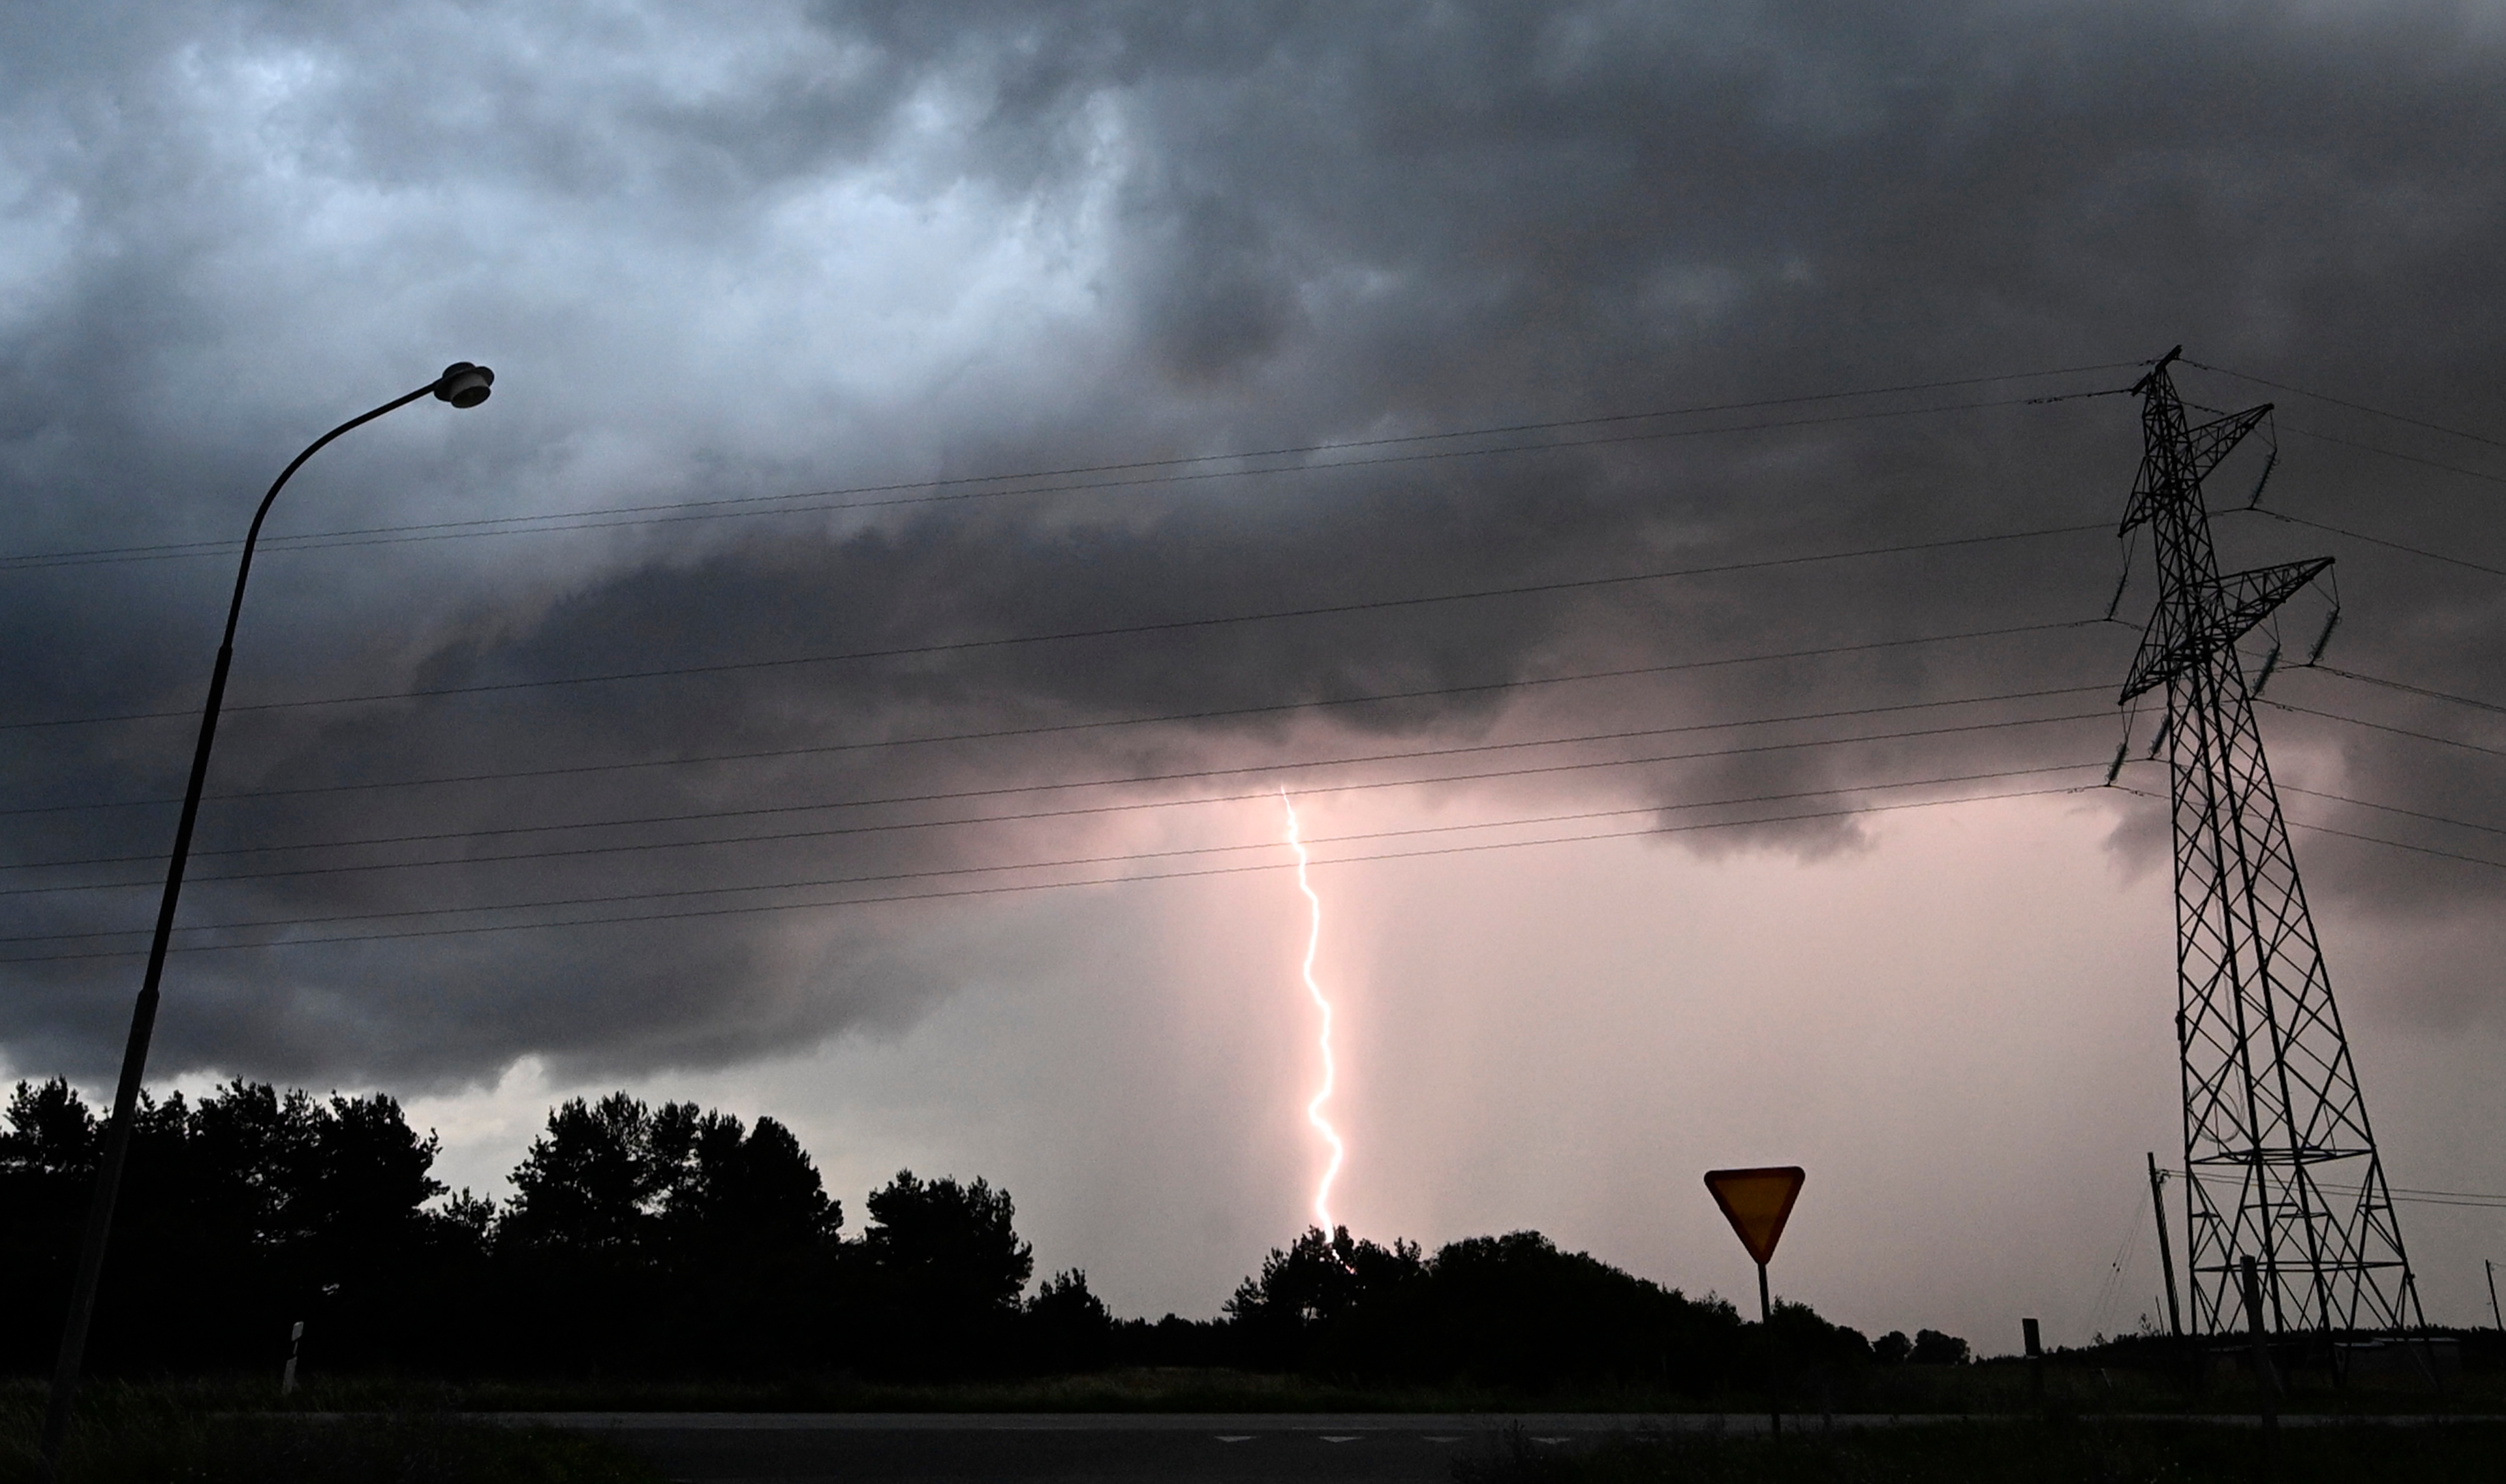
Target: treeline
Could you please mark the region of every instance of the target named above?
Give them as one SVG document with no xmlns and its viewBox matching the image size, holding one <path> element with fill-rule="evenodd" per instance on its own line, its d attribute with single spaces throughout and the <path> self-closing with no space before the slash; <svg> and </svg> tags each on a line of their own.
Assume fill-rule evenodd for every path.
<svg viewBox="0 0 2506 1484">
<path fill-rule="evenodd" d="M 900 1175 L 868 1197 L 864 1229 L 852 1238 L 810 1159 L 786 1127 L 670 1103 L 652 1107 L 624 1094 L 558 1106 L 513 1175 L 514 1196 L 500 1207 L 434 1179 L 435 1137 L 416 1134 L 388 1096 L 321 1099 L 238 1080 L 202 1099 L 147 1103 L 139 1119 L 90 1357 L 99 1373 L 188 1374 L 277 1366 L 292 1322 L 305 1321 L 304 1364 L 314 1371 L 489 1376 L 969 1378 L 1136 1364 L 1237 1366 L 1363 1381 L 1468 1381 L 1519 1389 L 1612 1382 L 1700 1392 L 1755 1385 L 1772 1371 L 1838 1373 L 1890 1361 L 1963 1358 L 1963 1343 L 1928 1333 L 1871 1344 L 1800 1306 L 1779 1305 L 1772 1325 L 1746 1324 L 1728 1302 L 1691 1299 L 1527 1233 L 1452 1243 L 1434 1253 L 1309 1231 L 1242 1283 L 1217 1321 L 1116 1321 L 1075 1270 L 1034 1284 L 1032 1249 L 1016 1235 L 1011 1196 L 985 1182 Z M 102 1140 L 99 1121 L 64 1082 L 17 1086 L 0 1138 L 0 1360 L 23 1374 L 49 1366 Z"/>
</svg>

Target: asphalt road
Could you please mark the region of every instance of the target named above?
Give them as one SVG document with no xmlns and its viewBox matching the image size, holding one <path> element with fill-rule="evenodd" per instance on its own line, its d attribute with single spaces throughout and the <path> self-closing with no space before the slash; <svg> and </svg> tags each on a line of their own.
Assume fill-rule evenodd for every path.
<svg viewBox="0 0 2506 1484">
<path fill-rule="evenodd" d="M 698 1484 L 814 1484 L 818 1481 L 911 1480 L 953 1484 L 1148 1480 L 1253 1484 L 1257 1481 L 1451 1481 L 1456 1459 L 1487 1457 L 1506 1427 L 1519 1423 L 1533 1449 L 1569 1449 L 1639 1425 L 1700 1427 L 1700 1417 L 1369 1415 L 949 1414 L 569 1414 L 510 1418 L 593 1431 L 656 1463 L 670 1478 Z M 1735 1430 L 1749 1428 L 1752 1419 L 1733 1418 Z"/>
<path fill-rule="evenodd" d="M 1570 1451 L 1620 1431 L 1714 1430 L 1762 1433 L 1769 1424 L 1764 1414 L 1012 1414 L 500 1413 L 500 1422 L 562 1427 L 595 1433 L 653 1461 L 670 1479 L 701 1484 L 816 1484 L 822 1481 L 931 1481 L 935 1484 L 1027 1484 L 1143 1480 L 1242 1484 L 1275 1481 L 1451 1481 L 1456 1461 L 1487 1459 L 1516 1426 L 1529 1449 Z M 1787 1426 L 1804 1428 L 1920 1425 L 1949 1417 L 1841 1416 L 1787 1419 Z M 2506 1419 L 2393 1415 L 2361 1420 L 2407 1428 L 2448 1421 L 2498 1423 Z M 2299 1415 L 2282 1418 L 2282 1427 L 2341 1426 L 2341 1417 Z M 2253 1427 L 2254 1416 L 2220 1415 L 2198 1420 L 2228 1427 Z"/>
</svg>

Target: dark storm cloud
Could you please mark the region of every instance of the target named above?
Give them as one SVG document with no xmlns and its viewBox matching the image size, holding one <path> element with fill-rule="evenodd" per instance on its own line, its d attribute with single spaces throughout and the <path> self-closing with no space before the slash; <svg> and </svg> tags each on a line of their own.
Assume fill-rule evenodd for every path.
<svg viewBox="0 0 2506 1484">
<path fill-rule="evenodd" d="M 2439 8 L 2278 18 L 2175 10 L 1148 7 L 591 10 L 537 17 L 236 8 L 165 20 L 12 21 L 0 453 L 13 553 L 227 537 L 275 455 L 457 352 L 503 369 L 497 401 L 460 417 L 422 407 L 329 454 L 294 532 L 1283 447 L 2140 359 L 2183 341 L 2198 358 L 2488 431 L 2503 328 L 2488 284 L 2506 232 L 2494 36 Z M 958 645 L 2115 521 L 2138 452 L 2132 404 L 2115 398 L 1685 437 L 1717 419 L 1656 420 L 1374 451 L 1404 455 L 1607 435 L 1634 442 L 945 503 L 302 553 L 263 571 L 236 682 L 241 704 L 419 690 L 461 695 L 238 712 L 206 825 L 184 920 L 226 941 L 367 935 L 571 916 L 654 922 L 186 954 L 163 1064 L 292 1075 L 480 1075 L 527 1051 L 592 1068 L 719 1064 L 912 1016 L 947 980 L 892 952 L 904 909 L 659 918 L 658 914 L 1029 879 L 930 873 L 1134 848 L 1121 816 L 910 830 L 883 826 L 1259 788 L 1261 773 L 1028 796 L 977 790 L 1285 764 L 1317 757 L 2115 684 L 2134 637 L 2116 626 L 1306 713 L 1220 711 L 2097 617 L 2119 561 L 2104 531 L 1543 595 L 1035 643 Z M 224 558 L 0 572 L 13 717 L 103 715 L 196 706 Z M 1736 798 L 2103 760 L 2121 724 L 2099 719 L 1483 783 L 1490 811 Z M 2495 451 L 2289 398 L 2272 507 L 2496 564 L 2488 484 L 2306 436 L 2326 433 L 2496 472 Z M 2337 542 L 2346 615 L 2332 658 L 2358 671 L 2496 700 L 2499 578 Z M 130 939 L 37 938 L 143 923 L 168 808 L 15 814 L 13 860 L 94 862 L 11 880 L 136 885 L 0 898 L 18 957 L 128 948 Z M 2506 817 L 2485 756 L 2294 711 L 2265 721 L 2315 791 L 2471 820 Z M 13 807 L 164 798 L 179 786 L 187 721 L 10 731 Z M 20 1065 L 93 1069 L 110 1049 L 132 961 L 60 958 L 16 963 L 1 1035 Z M 2495 872 L 2310 836 L 2317 887 L 2413 913 L 2486 908 Z M 2480 715 L 2414 694 L 2291 674 L 2270 699 L 2477 742 Z M 1722 416 L 1727 424 L 2117 387 L 2111 371 Z M 2112 690 L 1853 720 L 1878 732 L 2100 710 Z M 2232 565 L 2310 554 L 2334 538 L 2242 514 L 2220 525 Z M 1849 849 L 1850 820 L 1685 837 L 1701 848 Z M 2359 832 L 2455 846 L 2400 816 L 2308 796 L 2291 813 Z M 1832 735 L 1804 724 L 1576 751 L 1584 759 Z M 2187 369 L 2187 396 L 2240 407 L 2268 390 Z M 2153 816 L 2119 798 L 2120 849 L 2151 851 Z M 476 687 L 693 668 L 592 685 Z"/>
</svg>

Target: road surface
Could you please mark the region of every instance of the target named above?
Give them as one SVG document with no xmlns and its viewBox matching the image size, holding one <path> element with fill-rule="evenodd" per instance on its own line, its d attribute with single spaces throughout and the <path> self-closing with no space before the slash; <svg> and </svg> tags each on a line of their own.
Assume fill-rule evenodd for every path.
<svg viewBox="0 0 2506 1484">
<path fill-rule="evenodd" d="M 1719 1430 L 1759 1434 L 1769 1426 L 1765 1414 L 1293 1414 L 608 1413 L 476 1413 L 505 1423 L 569 1428 L 594 1433 L 654 1462 L 668 1478 L 694 1484 L 827 1484 L 837 1481 L 930 1481 L 934 1484 L 1078 1484 L 1082 1481 L 1175 1480 L 1180 1484 L 1259 1484 L 1281 1481 L 1450 1481 L 1455 1461 L 1487 1459 L 1518 1427 L 1523 1446 L 1536 1452 L 1577 1449 L 1618 1432 Z M 2444 1423 L 2497 1423 L 2506 1418 L 2394 1415 L 2359 1418 L 2293 1414 L 2281 1426 L 2301 1428 L 2373 1422 L 2406 1429 Z M 1787 1428 L 1900 1426 L 1957 1421 L 1952 1416 L 1875 1415 L 1787 1418 Z M 2135 1419 L 2252 1428 L 2255 1416 L 2224 1415 Z"/>
<path fill-rule="evenodd" d="M 1451 1481 L 1456 1459 L 1487 1457 L 1507 1427 L 1520 1425 L 1531 1449 L 1570 1449 L 1613 1432 L 1648 1426 L 1694 1429 L 1718 1420 L 1701 1416 L 1366 1414 L 832 1414 L 549 1413 L 506 1416 L 505 1421 L 559 1426 L 593 1432 L 654 1462 L 669 1478 L 699 1484 L 815 1484 L 819 1481 L 930 1481 L 934 1484 L 1075 1484 L 1079 1481 L 1147 1480 L 1255 1484 L 1259 1481 Z M 1734 1430 L 1765 1428 L 1763 1416 L 1728 1420 Z"/>
</svg>

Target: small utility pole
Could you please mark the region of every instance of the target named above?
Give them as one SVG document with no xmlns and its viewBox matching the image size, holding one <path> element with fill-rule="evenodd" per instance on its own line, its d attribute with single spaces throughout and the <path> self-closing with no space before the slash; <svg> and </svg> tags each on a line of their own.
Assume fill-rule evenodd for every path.
<svg viewBox="0 0 2506 1484">
<path fill-rule="evenodd" d="M 2256 1380 L 2262 1399 L 2262 1423 L 2266 1431 L 2275 1430 L 2279 1383 L 2269 1346 L 2263 1302 L 2263 1291 L 2256 1259 L 2249 1254 L 2240 1259 L 2239 1267 Z"/>
<path fill-rule="evenodd" d="M 2494 1280 L 2494 1260 L 2484 1260 L 2489 1293 L 2492 1305 L 2492 1320 L 2501 1331 L 2506 1331 L 2506 1315 L 2500 1315 L 2496 1285 Z"/>
<path fill-rule="evenodd" d="M 2154 1150 L 2147 1153 L 2153 1211 L 2156 1222 L 2159 1249 L 2165 1281 L 2165 1289 L 2170 1332 L 2179 1343 L 2183 1335 L 2176 1282 L 2172 1261 L 2163 1190 L 2164 1175 L 2156 1163 Z"/>
<path fill-rule="evenodd" d="M 2242 1255 L 2238 1265 L 2260 1403 L 2260 1428 L 2264 1476 L 2274 1480 L 2278 1477 L 2277 1441 L 2277 1411 L 2279 1383 L 2267 1340 L 2263 1304 L 2263 1287 L 2254 1256 Z"/>
<path fill-rule="evenodd" d="M 1766 1262 L 1757 1262 L 1757 1275 L 1761 1300 L 1762 1331 L 1768 1338 L 1771 1356 L 1772 1352 L 1773 1339 L 1768 1268 Z M 1781 1413 L 1780 1390 L 1771 1393 L 1770 1408 L 1771 1435 L 1781 1435 Z"/>
</svg>

